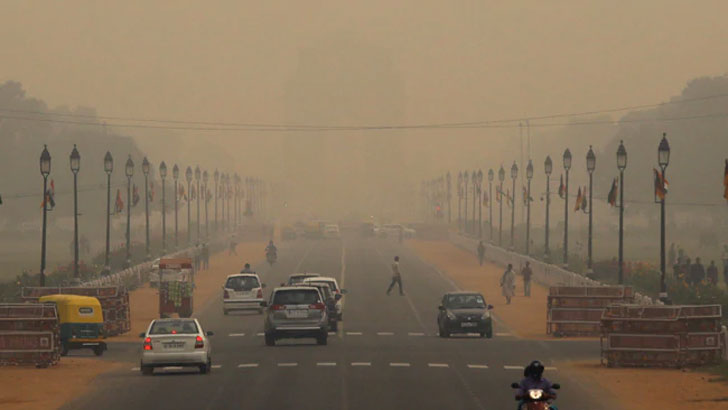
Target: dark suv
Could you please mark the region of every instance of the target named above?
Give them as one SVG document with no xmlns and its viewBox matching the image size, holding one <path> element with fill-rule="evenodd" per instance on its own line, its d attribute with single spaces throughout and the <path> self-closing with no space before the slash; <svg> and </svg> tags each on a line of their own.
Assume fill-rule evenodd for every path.
<svg viewBox="0 0 728 410">
<path fill-rule="evenodd" d="M 464 292 L 450 292 L 445 294 L 442 299 L 437 320 L 440 337 L 448 337 L 454 333 L 479 333 L 481 337 L 491 338 L 493 334 L 492 320 L 490 310 L 494 307 L 491 305 L 487 305 L 482 294 L 474 292 Z"/>
<path fill-rule="evenodd" d="M 279 287 L 272 292 L 269 303 L 261 302 L 262 307 L 267 307 L 264 324 L 265 342 L 267 346 L 274 346 L 277 339 L 286 338 L 315 338 L 319 345 L 326 345 L 328 334 L 328 321 L 327 308 L 324 300 L 317 287 L 304 286 Z"/>
</svg>

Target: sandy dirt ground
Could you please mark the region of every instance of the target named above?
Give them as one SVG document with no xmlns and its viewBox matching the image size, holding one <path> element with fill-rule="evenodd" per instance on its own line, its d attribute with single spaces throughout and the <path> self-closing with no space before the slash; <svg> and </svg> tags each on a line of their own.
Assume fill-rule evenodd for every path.
<svg viewBox="0 0 728 410">
<path fill-rule="evenodd" d="M 72 358 L 64 357 L 58 365 L 44 369 L 37 369 L 33 367 L 16 367 L 12 366 L 0 367 L 0 409 L 9 410 L 53 409 L 57 408 L 67 401 L 84 393 L 93 386 L 92 382 L 95 377 L 102 373 L 116 369 L 122 364 L 93 358 Z"/>
<path fill-rule="evenodd" d="M 557 367 L 568 369 L 591 385 L 606 390 L 619 399 L 621 406 L 627 410 L 660 409 L 680 409 L 695 410 L 728 408 L 728 383 L 719 380 L 718 376 L 697 371 L 663 369 L 606 368 L 595 362 L 573 362 L 559 363 Z M 523 297 L 522 277 L 518 277 L 515 297 L 510 305 L 506 305 L 499 286 L 499 280 L 505 268 L 492 264 L 486 264 L 480 267 L 475 256 L 445 241 L 425 241 L 414 240 L 406 242 L 418 255 L 455 281 L 461 288 L 482 292 L 488 302 L 494 305 L 496 314 L 513 333 L 520 337 L 532 339 L 555 339 L 545 336 L 547 289 L 534 283 L 530 298 Z"/>
<path fill-rule="evenodd" d="M 487 262 L 481 267 L 478 262 L 476 256 L 444 241 L 429 241 L 411 240 L 406 242 L 408 246 L 415 250 L 419 256 L 455 281 L 464 290 L 469 290 L 481 292 L 488 303 L 494 305 L 494 314 L 518 337 L 541 339 L 547 338 L 546 331 L 546 307 L 548 290 L 532 281 L 531 297 L 524 297 L 522 276 L 517 275 L 516 288 L 516 295 L 509 306 L 501 293 L 500 280 L 505 268 Z"/>
<path fill-rule="evenodd" d="M 201 311 L 212 298 L 220 296 L 221 288 L 226 276 L 240 271 L 246 262 L 254 266 L 258 262 L 264 259 L 266 242 L 243 242 L 238 244 L 236 249 L 237 255 L 228 255 L 228 250 L 212 255 L 210 259 L 210 269 L 198 272 L 195 277 L 194 305 L 195 311 Z M 158 296 L 158 290 L 147 285 L 130 292 L 131 331 L 125 334 L 108 339 L 110 343 L 117 341 L 139 341 L 138 335 L 145 330 L 151 321 L 159 317 Z"/>
</svg>

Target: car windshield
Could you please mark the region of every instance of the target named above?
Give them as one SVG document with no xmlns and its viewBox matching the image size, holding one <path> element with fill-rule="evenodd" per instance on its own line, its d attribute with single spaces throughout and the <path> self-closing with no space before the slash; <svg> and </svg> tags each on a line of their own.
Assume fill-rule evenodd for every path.
<svg viewBox="0 0 728 410">
<path fill-rule="evenodd" d="M 306 282 L 306 285 L 309 285 L 317 287 L 322 293 L 324 297 L 324 298 L 328 299 L 328 298 L 332 297 L 332 292 L 330 287 L 328 283 L 322 282 Z"/>
<path fill-rule="evenodd" d="M 289 280 L 289 284 L 293 285 L 303 283 L 306 279 L 311 277 L 315 277 L 317 275 L 309 274 L 306 274 L 302 275 L 295 275 L 290 277 Z"/>
<path fill-rule="evenodd" d="M 485 308 L 485 302 L 482 296 L 475 294 L 469 295 L 448 295 L 447 300 L 446 306 L 451 309 L 479 308 Z"/>
<path fill-rule="evenodd" d="M 280 290 L 274 293 L 273 304 L 278 305 L 309 305 L 321 302 L 319 292 L 314 289 L 292 289 L 288 290 Z"/>
<path fill-rule="evenodd" d="M 164 320 L 160 321 L 155 321 L 150 330 L 149 335 L 189 334 L 195 334 L 199 333 L 195 321 L 191 320 Z"/>
<path fill-rule="evenodd" d="M 237 291 L 242 291 L 251 290 L 260 287 L 259 281 L 256 277 L 252 276 L 237 276 L 228 278 L 224 288 L 231 289 Z"/>
</svg>

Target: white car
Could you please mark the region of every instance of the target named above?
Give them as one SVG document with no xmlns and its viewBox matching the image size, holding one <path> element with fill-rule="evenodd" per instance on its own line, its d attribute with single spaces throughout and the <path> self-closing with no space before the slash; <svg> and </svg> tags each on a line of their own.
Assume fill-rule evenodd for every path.
<svg viewBox="0 0 728 410">
<path fill-rule="evenodd" d="M 340 236 L 340 231 L 338 225 L 331 224 L 324 226 L 324 237 L 327 238 L 339 238 Z"/>
<path fill-rule="evenodd" d="M 170 318 L 153 320 L 146 331 L 139 335 L 144 338 L 140 369 L 143 375 L 152 375 L 155 368 L 160 367 L 175 366 L 198 367 L 202 375 L 211 371 L 211 348 L 208 336 L 212 336 L 213 332 L 203 330 L 197 319 L 191 318 Z"/>
<path fill-rule="evenodd" d="M 263 296 L 263 288 L 266 284 L 261 283 L 260 279 L 256 273 L 241 273 L 228 276 L 223 287 L 223 312 L 226 316 L 230 311 L 237 310 L 255 310 L 260 314 L 264 313 L 260 304 L 264 301 Z"/>
<path fill-rule="evenodd" d="M 329 277 L 314 277 L 312 278 L 306 278 L 303 283 L 312 283 L 310 284 L 318 283 L 322 283 L 327 284 L 334 294 L 340 296 L 336 296 L 336 311 L 338 320 L 343 320 L 343 315 L 342 296 L 348 292 L 344 289 L 341 289 L 338 284 L 335 278 Z"/>
</svg>

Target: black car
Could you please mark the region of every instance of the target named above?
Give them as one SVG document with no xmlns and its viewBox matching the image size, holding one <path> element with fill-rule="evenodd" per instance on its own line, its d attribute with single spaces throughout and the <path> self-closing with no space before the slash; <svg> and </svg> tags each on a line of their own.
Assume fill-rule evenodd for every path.
<svg viewBox="0 0 728 410">
<path fill-rule="evenodd" d="M 440 337 L 448 337 L 454 333 L 479 333 L 481 337 L 492 338 L 493 332 L 492 320 L 490 310 L 494 307 L 491 305 L 487 305 L 482 294 L 474 292 L 461 292 L 450 292 L 445 294 L 439 307 L 438 322 L 438 326 Z"/>
</svg>

